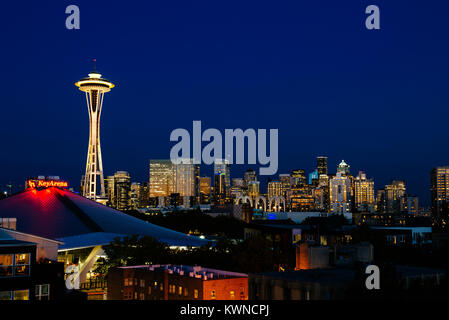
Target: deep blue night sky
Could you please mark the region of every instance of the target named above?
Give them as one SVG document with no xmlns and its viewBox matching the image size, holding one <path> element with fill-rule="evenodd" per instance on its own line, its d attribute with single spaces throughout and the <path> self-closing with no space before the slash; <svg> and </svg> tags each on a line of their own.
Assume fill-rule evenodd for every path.
<svg viewBox="0 0 449 320">
<path fill-rule="evenodd" d="M 39 175 L 62 175 L 77 189 L 85 166 L 88 138 L 88 116 L 84 96 L 73 84 L 93 69 L 92 59 L 96 57 L 98 70 L 117 85 L 105 98 L 102 120 L 101 138 L 105 176 L 120 170 L 129 170 L 134 181 L 148 181 L 148 158 L 168 158 L 171 145 L 169 138 L 171 130 L 179 127 L 191 130 L 192 120 L 202 120 L 203 128 L 279 128 L 279 173 L 287 173 L 294 168 L 313 169 L 317 155 L 328 155 L 330 173 L 343 158 L 350 164 L 353 175 L 360 169 L 375 179 L 377 189 L 393 179 L 406 179 L 409 194 L 419 194 L 421 203 L 429 204 L 429 173 L 433 166 L 448 164 L 449 51 L 447 14 L 449 3 L 435 0 L 305 1 L 249 1 L 185 0 L 181 1 L 37 1 L 3 3 L 0 12 L 1 57 L 0 101 L 1 105 L 0 132 L 1 136 L 0 181 L 2 189 L 8 181 L 21 185 L 27 177 Z M 365 30 L 365 7 L 371 4 L 379 5 L 381 12 L 381 31 Z M 81 30 L 65 29 L 65 7 L 71 4 L 79 5 L 81 13 Z M 241 175 L 248 166 L 231 166 L 231 177 Z M 203 167 L 205 174 L 211 173 L 210 168 Z"/>
</svg>

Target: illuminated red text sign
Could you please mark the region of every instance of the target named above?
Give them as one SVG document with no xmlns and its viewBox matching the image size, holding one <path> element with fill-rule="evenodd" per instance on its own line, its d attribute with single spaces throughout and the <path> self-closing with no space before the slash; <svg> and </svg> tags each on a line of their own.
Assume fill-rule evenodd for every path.
<svg viewBox="0 0 449 320">
<path fill-rule="evenodd" d="M 51 180 L 28 180 L 28 186 L 31 188 L 39 188 L 58 187 L 68 187 L 68 183 L 67 181 Z"/>
</svg>

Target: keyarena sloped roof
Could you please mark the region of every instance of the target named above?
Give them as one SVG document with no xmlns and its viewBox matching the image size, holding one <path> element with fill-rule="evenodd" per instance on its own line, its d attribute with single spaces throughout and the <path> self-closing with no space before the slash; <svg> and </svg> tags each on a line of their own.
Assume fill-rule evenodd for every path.
<svg viewBox="0 0 449 320">
<path fill-rule="evenodd" d="M 59 240 L 66 243 L 59 249 L 68 249 L 103 245 L 110 242 L 114 237 L 130 235 L 144 235 L 153 237 L 172 246 L 200 246 L 206 244 L 206 240 L 191 236 L 149 223 L 103 205 L 64 189 L 52 187 L 41 190 L 30 189 L 2 200 L 0 200 L 0 218 L 17 218 L 17 230 L 47 238 Z"/>
</svg>

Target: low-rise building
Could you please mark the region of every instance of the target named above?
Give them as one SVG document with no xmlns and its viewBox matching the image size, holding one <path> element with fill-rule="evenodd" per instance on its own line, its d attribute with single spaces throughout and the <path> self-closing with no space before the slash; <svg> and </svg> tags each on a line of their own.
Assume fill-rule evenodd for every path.
<svg viewBox="0 0 449 320">
<path fill-rule="evenodd" d="M 0 228 L 0 300 L 45 300 L 62 299 L 65 292 L 64 279 L 64 265 L 56 261 L 59 242 L 53 240 L 40 237 L 11 230 Z"/>
<path fill-rule="evenodd" d="M 283 272 L 275 272 L 259 274 L 250 274 L 248 279 L 249 285 L 249 300 L 327 300 L 340 299 L 344 298 L 346 289 L 351 285 L 355 277 L 355 272 L 348 269 L 315 269 L 311 270 L 306 270 Z"/>
<path fill-rule="evenodd" d="M 108 300 L 248 300 L 248 275 L 246 274 L 206 268 L 198 266 L 167 265 L 151 265 L 119 267 L 110 269 L 108 275 L 108 289 L 107 296 Z"/>
</svg>

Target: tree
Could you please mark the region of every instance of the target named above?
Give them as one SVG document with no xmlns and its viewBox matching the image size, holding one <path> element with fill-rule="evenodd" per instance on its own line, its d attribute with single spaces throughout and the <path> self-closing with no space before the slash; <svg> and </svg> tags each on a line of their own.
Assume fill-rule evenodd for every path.
<svg viewBox="0 0 449 320">
<path fill-rule="evenodd" d="M 104 250 L 107 256 L 107 263 L 109 267 L 114 266 L 139 265 L 146 264 L 155 264 L 166 263 L 169 261 L 170 251 L 168 245 L 148 236 L 141 237 L 137 235 L 124 237 L 123 239 L 119 238 L 115 238 L 112 243 L 104 248 Z"/>
<path fill-rule="evenodd" d="M 232 256 L 236 270 L 243 272 L 255 272 L 253 273 L 261 272 L 274 271 L 275 267 L 275 263 L 273 255 L 273 252 L 270 241 L 262 237 L 257 237 L 255 238 L 246 240 L 238 245 L 234 248 Z"/>
</svg>

